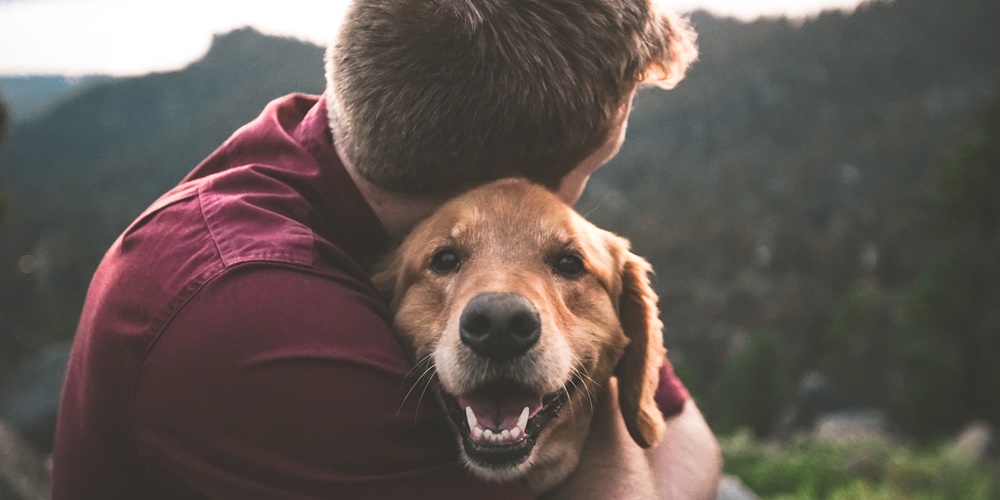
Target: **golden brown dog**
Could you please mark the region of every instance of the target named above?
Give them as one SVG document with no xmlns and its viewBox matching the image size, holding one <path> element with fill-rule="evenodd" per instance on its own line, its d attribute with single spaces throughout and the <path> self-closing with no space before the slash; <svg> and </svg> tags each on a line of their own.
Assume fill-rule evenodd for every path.
<svg viewBox="0 0 1000 500">
<path fill-rule="evenodd" d="M 649 263 L 629 252 L 627 241 L 592 225 L 548 191 L 527 181 L 507 179 L 491 183 L 453 199 L 416 227 L 373 280 L 391 295 L 396 330 L 421 370 L 430 368 L 439 398 L 454 423 L 464 462 L 473 473 L 488 480 L 524 479 L 536 492 L 545 491 L 565 479 L 578 463 L 599 396 L 606 391 L 613 376 L 618 377 L 618 401 L 629 433 L 642 448 L 657 444 L 665 424 L 653 398 L 664 353 L 655 295 L 648 284 Z"/>
</svg>

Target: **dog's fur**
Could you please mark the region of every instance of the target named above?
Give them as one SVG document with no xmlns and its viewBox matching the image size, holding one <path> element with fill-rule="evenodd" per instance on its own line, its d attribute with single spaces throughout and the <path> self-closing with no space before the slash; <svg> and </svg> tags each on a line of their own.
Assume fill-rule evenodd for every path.
<svg viewBox="0 0 1000 500">
<path fill-rule="evenodd" d="M 491 183 L 453 199 L 416 227 L 374 277 L 375 284 L 390 295 L 396 330 L 421 372 L 429 368 L 440 401 L 452 417 L 463 459 L 472 473 L 489 480 L 523 479 L 536 493 L 547 490 L 564 480 L 578 463 L 594 412 L 594 404 L 613 376 L 618 378 L 619 405 L 630 435 L 641 447 L 655 446 L 664 430 L 664 420 L 654 400 L 659 370 L 665 354 L 655 296 L 648 281 L 649 263 L 630 252 L 627 240 L 593 226 L 546 189 L 518 178 Z M 459 323 L 470 300 L 485 293 L 520 296 L 536 310 L 541 329 L 537 343 L 521 355 L 500 362 L 478 354 L 461 340 Z M 524 434 L 532 434 L 513 446 L 526 454 L 510 461 L 483 459 L 476 450 L 500 448 L 474 439 L 461 402 L 476 397 L 495 397 L 499 409 L 508 390 L 522 398 L 538 398 Z M 583 262 L 583 272 L 566 274 L 559 266 L 567 256 Z M 457 257 L 454 268 L 442 271 L 434 261 L 442 251 Z"/>
</svg>

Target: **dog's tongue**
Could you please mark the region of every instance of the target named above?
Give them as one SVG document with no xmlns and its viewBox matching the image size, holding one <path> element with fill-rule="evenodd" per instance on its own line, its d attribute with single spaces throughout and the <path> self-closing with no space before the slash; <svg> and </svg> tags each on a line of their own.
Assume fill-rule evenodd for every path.
<svg viewBox="0 0 1000 500">
<path fill-rule="evenodd" d="M 457 398 L 463 409 L 467 407 L 472 409 L 481 427 L 485 429 L 508 429 L 513 428 L 521 416 L 525 408 L 528 408 L 528 415 L 533 417 L 542 407 L 542 398 L 534 393 L 526 390 L 512 387 L 493 387 L 480 390 L 468 395 Z"/>
</svg>

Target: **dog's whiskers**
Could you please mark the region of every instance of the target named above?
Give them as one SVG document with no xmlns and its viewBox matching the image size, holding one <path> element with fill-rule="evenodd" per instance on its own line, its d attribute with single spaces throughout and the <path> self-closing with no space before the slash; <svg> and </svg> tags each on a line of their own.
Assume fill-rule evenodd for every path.
<svg viewBox="0 0 1000 500">
<path fill-rule="evenodd" d="M 417 406 L 414 415 L 414 425 L 416 424 L 419 412 L 419 408 L 423 398 L 427 390 L 430 385 L 430 379 L 428 379 L 424 386 L 423 390 L 422 390 L 419 398 L 418 399 Z"/>
<path fill-rule="evenodd" d="M 578 369 L 574 367 L 571 372 L 571 376 L 567 385 L 572 384 L 573 389 L 579 391 L 579 387 L 576 380 L 576 376 L 579 371 Z M 570 393 L 566 385 L 564 385 L 561 390 L 565 394 L 567 401 L 570 401 Z M 570 404 L 569 406 L 572 417 L 576 419 L 574 405 Z"/>
<path fill-rule="evenodd" d="M 419 369 L 421 365 L 429 361 L 433 354 L 434 353 L 430 353 L 422 358 L 421 360 L 417 361 L 411 369 L 407 372 L 406 378 L 408 378 L 413 374 Z"/>
<path fill-rule="evenodd" d="M 613 193 L 609 190 L 603 198 L 592 208 L 586 212 L 583 216 L 585 218 L 589 217 L 590 215 L 603 205 L 603 204 Z"/>
<path fill-rule="evenodd" d="M 576 390 L 579 391 L 583 394 L 584 398 L 590 405 L 592 412 L 595 408 L 596 398 L 591 388 L 592 384 L 596 384 L 594 380 L 585 372 L 577 368 L 573 368 L 573 377 L 571 378 L 571 382 Z M 585 382 L 590 380 L 591 384 L 584 383 L 581 384 L 577 382 L 578 376 L 581 380 L 586 378 Z"/>
<path fill-rule="evenodd" d="M 396 416 L 398 418 L 407 400 L 419 384 L 423 381 L 424 387 L 418 400 L 415 412 L 415 420 L 418 413 L 420 404 L 424 393 L 429 385 L 433 376 L 426 377 L 433 374 L 435 367 L 430 354 L 422 359 L 408 372 L 407 377 L 408 378 L 425 363 L 427 367 L 413 383 L 403 398 L 397 411 Z"/>
</svg>

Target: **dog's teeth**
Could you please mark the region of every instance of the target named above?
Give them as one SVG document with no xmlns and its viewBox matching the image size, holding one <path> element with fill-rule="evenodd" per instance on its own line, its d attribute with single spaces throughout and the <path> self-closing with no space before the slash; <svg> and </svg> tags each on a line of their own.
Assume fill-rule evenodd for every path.
<svg viewBox="0 0 1000 500">
<path fill-rule="evenodd" d="M 476 428 L 478 424 L 477 418 L 471 406 L 466 406 L 466 414 L 469 427 L 470 430 Z"/>
<path fill-rule="evenodd" d="M 497 443 L 513 441 L 528 436 L 525 429 L 529 418 L 530 408 L 526 406 L 522 411 L 516 424 L 508 429 L 485 429 L 479 425 L 478 419 L 470 405 L 465 408 L 467 420 L 472 438 L 478 441 Z"/>
</svg>

